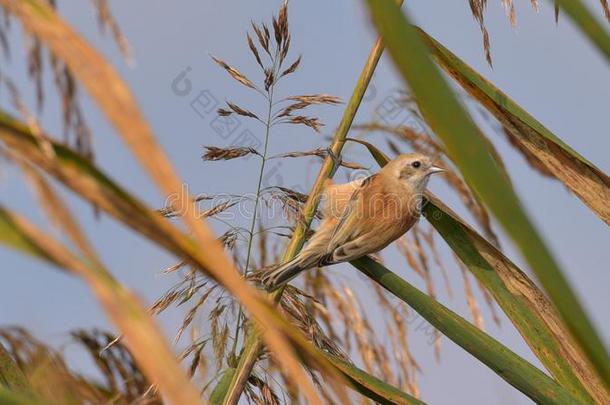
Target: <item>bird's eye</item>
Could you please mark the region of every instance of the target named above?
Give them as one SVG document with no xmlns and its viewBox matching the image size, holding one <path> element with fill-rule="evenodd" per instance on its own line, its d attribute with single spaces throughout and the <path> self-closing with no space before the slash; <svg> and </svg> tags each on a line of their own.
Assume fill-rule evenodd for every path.
<svg viewBox="0 0 610 405">
<path fill-rule="evenodd" d="M 421 166 L 421 162 L 420 161 L 416 161 L 412 163 L 412 167 L 417 168 L 419 168 Z"/>
</svg>

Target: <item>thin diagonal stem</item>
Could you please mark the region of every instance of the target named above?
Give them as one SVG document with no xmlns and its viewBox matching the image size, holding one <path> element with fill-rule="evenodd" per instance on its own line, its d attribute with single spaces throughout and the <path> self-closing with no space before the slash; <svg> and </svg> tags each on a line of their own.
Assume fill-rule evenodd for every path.
<svg viewBox="0 0 610 405">
<path fill-rule="evenodd" d="M 249 236 L 246 259 L 244 271 L 244 278 L 248 275 L 250 265 L 252 249 L 254 237 L 254 230 L 258 216 L 258 211 L 260 203 L 261 188 L 265 170 L 266 163 L 268 159 L 268 150 L 270 134 L 272 123 L 273 96 L 276 83 L 274 81 L 269 88 L 266 98 L 268 101 L 267 119 L 265 123 L 265 135 L 264 146 L 259 173 L 257 188 L 252 219 L 250 227 Z M 235 357 L 243 316 L 243 309 L 240 305 L 240 308 L 237 319 L 232 349 L 232 352 Z M 279 68 L 277 65 L 279 46 L 275 53 L 275 57 L 273 63 L 274 76 Z"/>
</svg>

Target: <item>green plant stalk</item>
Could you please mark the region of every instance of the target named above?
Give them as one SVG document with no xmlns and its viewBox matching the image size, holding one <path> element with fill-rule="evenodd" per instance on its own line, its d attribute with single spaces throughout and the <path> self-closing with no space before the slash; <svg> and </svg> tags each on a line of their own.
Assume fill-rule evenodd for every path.
<svg viewBox="0 0 610 405">
<path fill-rule="evenodd" d="M 429 198 L 424 209 L 424 216 L 435 228 L 455 253 L 477 279 L 492 295 L 498 304 L 517 329 L 533 352 L 556 380 L 577 399 L 584 403 L 593 403 L 592 396 L 607 402 L 607 396 L 601 386 L 595 384 L 595 374 L 591 375 L 591 371 L 580 352 L 576 352 L 569 335 L 563 327 L 554 310 L 544 295 L 527 276 L 483 238 L 466 225 L 438 200 Z M 480 253 L 479 244 L 485 245 L 486 251 L 494 251 L 495 267 Z M 579 380 L 577 373 L 589 377 Z M 591 396 L 583 384 L 590 386 Z"/>
<path fill-rule="evenodd" d="M 349 130 L 384 49 L 382 42 L 378 39 L 370 53 L 352 94 L 343 114 L 342 119 L 334 136 L 330 148 L 334 156 L 340 156 Z M 310 225 L 316 211 L 326 180 L 329 179 L 334 169 L 334 161 L 330 156 L 325 159 L 307 200 L 303 208 L 303 221 L 297 225 L 284 256 L 284 262 L 291 260 L 303 246 L 305 239 L 305 234 Z M 237 366 L 237 370 L 228 388 L 223 405 L 236 404 L 247 380 L 257 360 L 262 347 L 262 343 L 256 332 L 252 330 L 247 337 Z M 272 299 L 278 303 L 284 290 L 280 289 L 272 294 Z"/>
<path fill-rule="evenodd" d="M 267 120 L 265 124 L 265 135 L 264 148 L 259 173 L 253 215 L 249 232 L 249 237 L 247 249 L 247 253 L 244 271 L 244 277 L 246 277 L 249 271 L 254 235 L 254 231 L 258 215 L 258 209 L 260 202 L 260 196 L 263 177 L 267 160 L 268 148 L 270 134 L 272 114 L 274 87 L 275 89 L 275 81 L 270 87 L 267 97 L 268 99 L 268 103 Z M 236 324 L 232 350 L 233 355 L 235 357 L 243 315 L 243 308 L 240 306 Z M 277 49 L 275 55 L 275 60 L 277 60 L 278 54 Z M 276 69 L 276 63 L 274 60 L 274 72 Z"/>
<path fill-rule="evenodd" d="M 423 213 L 425 217 L 435 228 L 454 252 L 483 286 L 488 290 L 525 340 L 529 347 L 560 384 L 582 402 L 591 403 L 593 398 L 595 403 L 609 403 L 610 399 L 603 386 L 581 352 L 574 345 L 570 336 L 553 307 L 545 296 L 529 278 L 497 249 L 475 231 L 431 193 L 427 193 Z M 389 158 L 371 143 L 353 140 L 366 146 L 381 168 L 389 162 Z"/>
<path fill-rule="evenodd" d="M 425 403 L 402 391 L 369 374 L 350 363 L 324 352 L 324 355 L 331 364 L 339 370 L 355 390 L 364 396 L 380 404 L 395 405 L 424 405 Z"/>
<path fill-rule="evenodd" d="M 509 182 L 501 173 L 481 133 L 459 102 L 429 57 L 427 50 L 408 18 L 391 0 L 368 0 L 373 19 L 404 79 L 409 85 L 415 96 L 426 121 L 438 136 L 442 139 L 450 157 L 463 174 L 467 182 L 481 200 L 485 202 L 507 233 L 514 241 L 538 278 L 573 336 L 608 388 L 610 384 L 610 359 L 601 339 L 568 282 L 540 236 L 524 211 L 516 194 Z"/>
<path fill-rule="evenodd" d="M 580 403 L 567 391 L 545 374 L 496 340 L 479 329 L 455 313 L 402 279 L 380 264 L 369 257 L 365 257 L 351 262 L 353 266 L 397 297 L 406 303 L 438 330 L 490 368 L 507 382 L 539 404 L 576 404 Z"/>
</svg>

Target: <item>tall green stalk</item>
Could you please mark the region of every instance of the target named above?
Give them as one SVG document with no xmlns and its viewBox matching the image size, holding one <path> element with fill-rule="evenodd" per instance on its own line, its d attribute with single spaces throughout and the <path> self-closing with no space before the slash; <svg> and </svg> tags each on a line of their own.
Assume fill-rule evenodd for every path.
<svg viewBox="0 0 610 405">
<path fill-rule="evenodd" d="M 246 260 L 244 270 L 244 277 L 248 275 L 251 258 L 252 249 L 254 237 L 254 230 L 256 226 L 256 222 L 258 217 L 258 210 L 260 203 L 260 198 L 261 190 L 267 159 L 270 133 L 272 122 L 273 96 L 276 82 L 274 82 L 270 87 L 267 93 L 268 106 L 267 117 L 265 124 L 265 135 L 264 146 L 259 173 L 252 220 L 250 226 Z M 238 343 L 240 330 L 242 325 L 243 313 L 243 308 L 240 306 L 236 324 L 232 350 L 233 355 L 235 356 L 236 348 Z M 275 61 L 273 66 L 274 74 L 277 78 L 277 65 Z M 277 60 L 278 54 L 276 50 L 275 60 Z"/>
<path fill-rule="evenodd" d="M 591 402 L 579 402 L 566 390 L 545 374 L 496 340 L 432 298 L 419 290 L 377 262 L 367 257 L 350 262 L 353 266 L 378 283 L 388 291 L 406 303 L 438 330 L 490 368 L 506 381 L 525 394 L 537 403 L 542 404 L 554 404 L 561 405 L 585 403 Z"/>
</svg>

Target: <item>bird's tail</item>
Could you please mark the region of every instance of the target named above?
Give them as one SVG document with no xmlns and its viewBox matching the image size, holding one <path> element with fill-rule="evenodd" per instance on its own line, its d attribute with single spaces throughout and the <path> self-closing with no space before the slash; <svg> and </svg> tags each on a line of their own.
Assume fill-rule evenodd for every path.
<svg viewBox="0 0 610 405">
<path fill-rule="evenodd" d="M 297 256 L 297 257 L 273 270 L 263 275 L 261 280 L 268 292 L 272 292 L 283 286 L 298 275 L 298 274 L 315 266 L 316 261 L 308 260 L 304 261 L 301 257 Z"/>
</svg>

